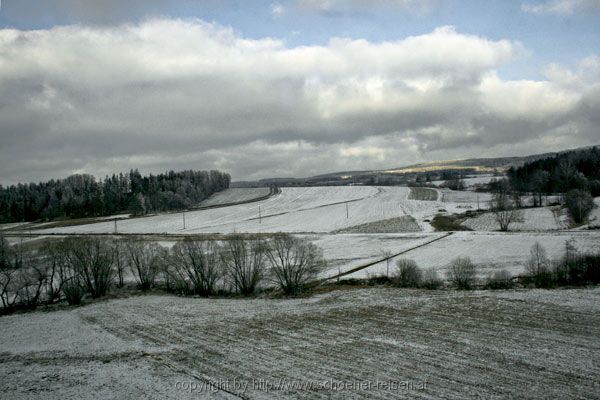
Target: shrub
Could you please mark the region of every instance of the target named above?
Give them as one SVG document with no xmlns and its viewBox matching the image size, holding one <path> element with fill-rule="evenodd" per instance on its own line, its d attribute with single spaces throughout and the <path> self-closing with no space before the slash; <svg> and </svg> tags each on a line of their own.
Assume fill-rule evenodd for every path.
<svg viewBox="0 0 600 400">
<path fill-rule="evenodd" d="M 469 290 L 473 288 L 476 282 L 476 277 L 477 269 L 475 264 L 474 264 L 469 257 L 461 258 L 460 257 L 452 261 L 449 268 L 447 277 L 450 283 L 460 290 Z"/>
<path fill-rule="evenodd" d="M 600 254 L 581 254 L 577 252 L 567 243 L 567 250 L 565 255 L 556 265 L 554 269 L 557 283 L 560 285 L 577 285 L 596 284 L 600 283 Z"/>
<path fill-rule="evenodd" d="M 443 283 L 441 279 L 439 279 L 438 275 L 435 269 L 431 268 L 424 271 L 422 278 L 421 287 L 425 289 L 436 290 L 443 286 Z"/>
<path fill-rule="evenodd" d="M 81 282 L 78 276 L 75 276 L 70 279 L 66 280 L 62 285 L 62 291 L 69 305 L 77 305 L 81 304 L 83 298 L 86 292 L 84 285 Z"/>
<path fill-rule="evenodd" d="M 394 278 L 394 282 L 397 286 L 402 287 L 420 287 L 422 280 L 422 274 L 417 264 L 414 260 L 406 259 L 399 259 L 396 264 L 397 265 L 396 272 Z"/>
<path fill-rule="evenodd" d="M 515 287 L 515 283 L 512 278 L 508 271 L 504 270 L 497 271 L 488 277 L 485 288 L 494 290 L 503 289 L 510 289 Z"/>
</svg>

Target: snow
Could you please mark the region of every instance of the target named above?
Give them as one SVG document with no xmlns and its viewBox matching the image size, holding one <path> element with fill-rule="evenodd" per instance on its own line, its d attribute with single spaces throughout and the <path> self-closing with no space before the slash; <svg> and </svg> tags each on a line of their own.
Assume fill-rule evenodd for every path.
<svg viewBox="0 0 600 400">
<path fill-rule="evenodd" d="M 277 300 L 201 299 L 164 296 L 144 296 L 108 301 L 59 313 L 55 319 L 40 312 L 1 318 L 0 389 L 3 397 L 12 399 L 115 398 L 223 398 L 228 393 L 190 392 L 180 388 L 182 383 L 200 385 L 208 381 L 215 383 L 236 380 L 248 387 L 228 385 L 228 389 L 244 398 L 336 399 L 357 398 L 493 398 L 497 397 L 524 398 L 544 397 L 553 398 L 597 398 L 597 377 L 600 372 L 600 319 L 599 315 L 600 289 L 586 289 L 485 292 L 424 291 L 393 289 L 365 289 L 324 293 L 310 298 Z M 284 387 L 267 392 L 251 384 L 258 378 L 274 384 L 283 379 L 288 382 L 381 382 L 392 381 L 429 382 L 425 389 L 389 391 L 358 388 L 333 391 Z M 69 336 L 77 345 L 74 349 L 55 343 L 66 322 L 71 326 Z M 24 340 L 13 333 L 29 330 Z M 28 342 L 35 350 L 25 351 Z M 139 350 L 139 343 L 143 343 L 147 350 Z"/>
<path fill-rule="evenodd" d="M 540 207 L 536 208 L 530 208 L 519 210 L 523 221 L 514 222 L 509 226 L 509 230 L 514 231 L 544 231 L 566 229 L 568 228 L 568 220 L 561 218 L 559 214 L 560 210 L 555 207 Z M 478 231 L 493 231 L 501 229 L 494 214 L 490 213 L 485 213 L 474 218 L 467 219 L 462 225 Z"/>
<path fill-rule="evenodd" d="M 313 243 L 322 249 L 324 257 L 327 261 L 328 267 L 322 276 L 327 277 L 342 273 L 354 268 L 383 258 L 386 252 L 396 254 L 427 242 L 444 235 L 443 233 L 435 233 L 433 234 L 344 234 L 304 236 L 313 241 Z"/>
<path fill-rule="evenodd" d="M 220 192 L 216 193 L 204 201 L 200 205 L 201 207 L 221 205 L 225 205 L 233 203 L 247 202 L 270 195 L 271 189 L 269 188 L 231 188 Z"/>
<path fill-rule="evenodd" d="M 326 233 L 363 224 L 410 215 L 415 218 L 421 230 L 432 231 L 431 226 L 423 220 L 432 218 L 441 208 L 451 212 L 463 212 L 467 209 L 464 203 L 452 203 L 437 201 L 420 201 L 407 199 L 410 192 L 407 187 L 331 187 L 283 188 L 281 193 L 259 202 L 214 209 L 185 212 L 186 230 L 183 229 L 183 215 L 179 213 L 172 213 L 133 219 L 118 222 L 118 231 L 122 233 L 217 233 L 248 232 L 276 232 L 281 231 L 301 233 Z M 113 221 L 86 225 L 53 228 L 37 231 L 47 233 L 111 233 L 115 230 Z"/>
<path fill-rule="evenodd" d="M 422 269 L 433 268 L 437 271 L 441 278 L 445 277 L 449 264 L 457 257 L 469 257 L 478 265 L 480 276 L 485 277 L 496 271 L 505 269 L 514 276 L 524 273 L 524 266 L 529 256 L 531 247 L 537 242 L 545 247 L 550 258 L 557 258 L 563 255 L 566 241 L 570 239 L 579 251 L 600 252 L 600 233 L 592 231 L 586 231 L 576 232 L 569 232 L 535 233 L 510 233 L 456 232 L 450 236 L 405 254 L 397 258 L 406 258 L 415 260 Z M 346 278 L 363 278 L 385 274 L 387 264 L 383 262 L 352 274 Z"/>
</svg>

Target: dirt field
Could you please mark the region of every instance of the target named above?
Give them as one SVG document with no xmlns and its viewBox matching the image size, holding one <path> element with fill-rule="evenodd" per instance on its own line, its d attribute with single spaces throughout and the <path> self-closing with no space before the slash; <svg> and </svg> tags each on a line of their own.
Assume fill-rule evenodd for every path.
<svg viewBox="0 0 600 400">
<path fill-rule="evenodd" d="M 110 301 L 67 311 L 0 317 L 0 377 L 0 390 L 6 398 L 135 398 L 438 398 L 598 398 L 600 394 L 597 378 L 600 374 L 600 293 L 599 289 L 490 292 L 415 291 L 395 289 L 366 289 L 330 292 L 306 299 L 278 300 L 214 300 L 160 296 L 147 296 Z M 209 382 L 233 393 L 218 391 L 201 386 Z"/>
</svg>

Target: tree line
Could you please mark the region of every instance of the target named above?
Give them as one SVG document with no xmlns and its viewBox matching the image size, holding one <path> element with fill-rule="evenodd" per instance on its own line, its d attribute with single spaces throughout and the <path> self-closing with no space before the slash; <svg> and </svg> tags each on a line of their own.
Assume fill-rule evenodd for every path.
<svg viewBox="0 0 600 400">
<path fill-rule="evenodd" d="M 557 155 L 526 163 L 522 166 L 517 168 L 511 167 L 507 173 L 508 179 L 498 180 L 494 179 L 489 183 L 488 188 L 492 193 L 490 208 L 500 226 L 501 230 L 506 231 L 512 223 L 521 220 L 522 216 L 519 209 L 524 206 L 522 196 L 526 194 L 531 195 L 534 207 L 544 206 L 544 197 L 549 195 L 560 194 L 560 203 L 565 205 L 574 223 L 584 223 L 594 206 L 593 197 L 600 196 L 600 147 L 591 148 L 565 152 Z"/>
<path fill-rule="evenodd" d="M 596 147 L 565 152 L 554 156 L 527 163 L 518 168 L 509 168 L 508 175 L 512 186 L 516 191 L 535 193 L 540 200 L 542 195 L 548 195 L 554 193 L 566 193 L 572 190 L 588 191 L 593 197 L 600 196 L 600 147 Z"/>
<path fill-rule="evenodd" d="M 73 175 L 65 179 L 36 183 L 11 185 L 6 187 L 0 186 L 0 223 L 90 217 L 104 216 L 122 212 L 130 212 L 137 216 L 149 212 L 184 209 L 200 202 L 214 193 L 228 188 L 231 179 L 229 174 L 218 171 L 194 171 L 190 170 L 178 172 L 170 171 L 163 174 L 142 176 L 137 169 L 124 174 L 108 176 L 103 180 L 97 181 L 94 176 L 86 174 Z"/>
<path fill-rule="evenodd" d="M 139 290 L 148 290 L 158 286 L 174 294 L 207 296 L 237 294 L 249 297 L 264 288 L 275 286 L 287 295 L 296 294 L 308 288 L 308 284 L 315 280 L 326 265 L 320 249 L 308 240 L 282 233 L 274 236 L 268 240 L 247 238 L 237 234 L 221 242 L 188 238 L 168 249 L 156 243 L 137 238 L 115 239 L 94 236 L 72 237 L 60 240 L 49 240 L 34 248 L 24 244 L 11 245 L 0 235 L 0 299 L 4 313 L 20 309 L 32 309 L 41 304 L 51 304 L 64 300 L 73 305 L 80 304 L 85 297 L 102 298 L 114 288 L 122 288 L 133 280 Z"/>
</svg>

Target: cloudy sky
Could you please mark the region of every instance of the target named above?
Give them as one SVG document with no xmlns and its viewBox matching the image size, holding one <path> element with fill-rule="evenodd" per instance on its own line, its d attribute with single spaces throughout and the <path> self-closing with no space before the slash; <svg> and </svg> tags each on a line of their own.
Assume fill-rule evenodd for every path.
<svg viewBox="0 0 600 400">
<path fill-rule="evenodd" d="M 230 172 L 235 180 L 280 176 L 305 176 L 334 171 L 394 167 L 431 160 L 532 154 L 600 143 L 600 0 L 531 0 L 525 1 L 439 0 L 2 0 L 0 15 L 0 184 L 63 177 L 79 171 L 99 176 L 135 168 L 145 173 L 176 169 L 220 169 Z"/>
</svg>

